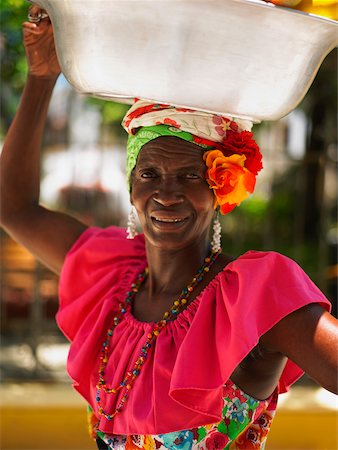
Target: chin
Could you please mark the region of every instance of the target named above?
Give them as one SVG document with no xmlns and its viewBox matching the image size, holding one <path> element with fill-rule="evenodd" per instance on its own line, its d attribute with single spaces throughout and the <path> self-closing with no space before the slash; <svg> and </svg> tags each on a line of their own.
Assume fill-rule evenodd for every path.
<svg viewBox="0 0 338 450">
<path fill-rule="evenodd" d="M 193 234 L 186 230 L 183 230 L 179 233 L 171 233 L 165 232 L 157 233 L 144 231 L 145 239 L 150 245 L 159 249 L 168 250 L 168 251 L 179 250 L 186 248 L 203 245 L 207 245 L 210 240 L 209 237 L 209 230 L 197 234 Z"/>
</svg>

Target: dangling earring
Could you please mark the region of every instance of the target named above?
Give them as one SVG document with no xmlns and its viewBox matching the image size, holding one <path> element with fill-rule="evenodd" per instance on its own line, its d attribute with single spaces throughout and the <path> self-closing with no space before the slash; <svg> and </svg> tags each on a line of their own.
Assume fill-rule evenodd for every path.
<svg viewBox="0 0 338 450">
<path fill-rule="evenodd" d="M 132 204 L 130 212 L 128 216 L 127 229 L 127 239 L 135 239 L 133 238 L 137 235 L 136 226 L 136 215 L 134 206 Z"/>
<path fill-rule="evenodd" d="M 211 243 L 212 247 L 212 251 L 216 253 L 217 252 L 221 250 L 221 226 L 219 218 L 219 211 L 216 211 L 213 224 L 213 235 Z"/>
</svg>

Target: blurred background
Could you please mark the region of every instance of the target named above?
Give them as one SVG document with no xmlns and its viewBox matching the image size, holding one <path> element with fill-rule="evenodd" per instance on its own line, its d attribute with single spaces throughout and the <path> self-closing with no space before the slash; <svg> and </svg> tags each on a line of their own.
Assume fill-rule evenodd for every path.
<svg viewBox="0 0 338 450">
<path fill-rule="evenodd" d="M 306 97 L 297 109 L 279 121 L 255 126 L 255 135 L 263 153 L 265 170 L 259 175 L 255 194 L 222 221 L 224 251 L 236 256 L 250 249 L 279 251 L 297 261 L 332 302 L 333 314 L 337 314 L 337 140 L 337 48 L 327 56 Z M 54 318 L 58 307 L 58 278 L 9 237 L 4 231 L 0 230 L 1 290 L 1 306 L 0 401 L 1 427 L 0 448 L 4 450 L 17 449 L 95 449 L 86 432 L 85 404 L 72 390 L 65 367 L 69 344 L 57 328 Z M 52 98 L 43 144 L 41 199 L 48 207 L 69 212 L 91 225 L 107 226 L 111 224 L 125 226 L 129 209 L 129 202 L 124 173 L 126 135 L 119 124 L 128 106 L 84 97 L 75 92 L 64 78 L 60 76 Z M 305 375 L 289 393 L 281 397 L 281 404 L 266 450 L 289 449 L 337 449 L 337 398 L 320 388 Z M 2 141 L 14 116 L 26 76 L 26 66 L 21 37 L 21 24 L 27 16 L 27 2 L 23 0 L 1 0 L 0 56 L 1 60 L 1 110 L 0 137 Z M 337 1 L 303 1 L 297 7 L 334 18 L 337 14 Z"/>
</svg>

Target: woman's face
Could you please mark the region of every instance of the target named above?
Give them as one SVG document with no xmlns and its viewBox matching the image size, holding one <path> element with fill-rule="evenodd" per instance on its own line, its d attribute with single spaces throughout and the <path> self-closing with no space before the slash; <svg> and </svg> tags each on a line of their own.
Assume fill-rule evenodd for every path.
<svg viewBox="0 0 338 450">
<path fill-rule="evenodd" d="M 131 178 L 131 199 L 137 211 L 144 234 L 149 243 L 169 249 L 177 249 L 200 243 L 204 245 L 209 239 L 209 229 L 214 210 L 213 208 L 214 196 L 205 179 L 206 166 L 203 160 L 203 149 L 196 145 L 175 137 L 161 137 L 147 143 L 142 149 L 138 157 L 137 163 Z"/>
</svg>

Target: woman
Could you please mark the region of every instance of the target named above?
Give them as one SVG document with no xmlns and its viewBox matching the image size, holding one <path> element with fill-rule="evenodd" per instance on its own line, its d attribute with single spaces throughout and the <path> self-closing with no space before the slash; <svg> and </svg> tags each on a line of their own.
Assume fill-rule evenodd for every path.
<svg viewBox="0 0 338 450">
<path fill-rule="evenodd" d="M 276 407 L 278 394 L 285 391 L 305 371 L 326 389 L 336 392 L 337 353 L 331 350 L 337 343 L 337 322 L 328 314 L 329 302 L 296 264 L 284 256 L 271 252 L 248 252 L 234 260 L 220 251 L 219 224 L 215 221 L 212 245 L 209 238 L 210 224 L 217 210 L 227 214 L 253 190 L 256 176 L 261 167 L 261 155 L 245 121 L 136 101 L 122 122 L 129 135 L 127 168 L 130 186 L 130 197 L 139 217 L 143 233 L 135 236 L 134 219 L 130 218 L 128 231 L 112 227 L 106 229 L 90 228 L 67 215 L 47 210 L 39 204 L 39 150 L 50 97 L 60 69 L 55 52 L 51 23 L 35 5 L 30 11 L 31 21 L 23 25 L 29 72 L 19 109 L 7 136 L 1 158 L 2 224 L 9 233 L 54 271 L 60 274 L 60 307 L 57 318 L 60 328 L 72 343 L 69 356 L 68 370 L 76 389 L 90 404 L 93 432 L 99 448 L 125 449 L 229 449 L 263 448 Z"/>
</svg>

